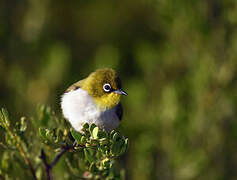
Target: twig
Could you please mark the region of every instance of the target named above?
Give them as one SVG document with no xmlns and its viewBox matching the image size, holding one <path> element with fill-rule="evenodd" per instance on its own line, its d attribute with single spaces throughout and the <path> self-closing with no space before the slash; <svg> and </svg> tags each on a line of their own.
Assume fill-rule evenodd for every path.
<svg viewBox="0 0 237 180">
<path fill-rule="evenodd" d="M 24 150 L 22 146 L 21 141 L 19 137 L 20 136 L 18 136 L 10 130 L 9 125 L 6 125 L 5 128 L 10 136 L 12 138 L 10 139 L 15 139 L 16 141 L 16 146 L 24 160 L 26 164 L 27 165 L 28 165 L 31 172 L 34 180 L 37 180 L 36 173 L 34 168 L 32 164 L 30 159 L 27 154 Z"/>
<path fill-rule="evenodd" d="M 43 149 L 41 150 L 41 154 L 40 158 L 41 158 L 44 164 L 46 172 L 47 180 L 51 180 L 52 179 L 50 173 L 50 171 L 56 164 L 63 155 L 65 153 L 70 150 L 74 149 L 75 145 L 76 147 L 76 142 L 75 140 L 72 146 L 64 146 L 61 151 L 55 158 L 51 163 L 49 163 L 47 162 L 45 153 Z"/>
<path fill-rule="evenodd" d="M 56 164 L 64 153 L 72 149 L 74 149 L 75 145 L 76 147 L 76 142 L 75 140 L 72 146 L 65 146 L 60 153 L 56 156 L 54 160 L 50 165 L 51 168 Z"/>
<path fill-rule="evenodd" d="M 29 157 L 28 157 L 23 149 L 22 145 L 19 143 L 17 146 L 19 150 L 27 165 L 28 165 L 33 176 L 33 179 L 36 180 L 37 180 L 36 173 L 35 174 L 35 169 L 33 167 L 33 165 L 32 165 L 30 160 Z"/>
<path fill-rule="evenodd" d="M 41 158 L 44 164 L 46 172 L 47 180 L 48 180 L 52 179 L 50 177 L 50 167 L 46 160 L 46 156 L 44 151 L 42 148 L 40 158 Z"/>
</svg>

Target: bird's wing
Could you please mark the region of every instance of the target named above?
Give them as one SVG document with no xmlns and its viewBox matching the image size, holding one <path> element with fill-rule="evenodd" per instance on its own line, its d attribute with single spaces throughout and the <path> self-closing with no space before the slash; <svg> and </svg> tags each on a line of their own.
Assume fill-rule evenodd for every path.
<svg viewBox="0 0 237 180">
<path fill-rule="evenodd" d="M 121 122 L 123 114 L 123 109 L 121 103 L 119 103 L 116 107 L 116 111 L 115 112 Z"/>
<path fill-rule="evenodd" d="M 66 93 L 72 91 L 79 89 L 77 88 L 81 88 L 81 87 L 83 80 L 81 80 L 73 84 L 65 91 Z"/>
</svg>

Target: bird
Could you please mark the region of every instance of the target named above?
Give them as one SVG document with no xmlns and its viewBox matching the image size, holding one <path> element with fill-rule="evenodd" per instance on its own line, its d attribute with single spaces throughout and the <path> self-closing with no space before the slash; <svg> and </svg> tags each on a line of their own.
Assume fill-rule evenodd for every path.
<svg viewBox="0 0 237 180">
<path fill-rule="evenodd" d="M 118 74 L 114 69 L 108 68 L 101 68 L 89 74 L 89 76 L 71 85 L 64 93 L 61 98 L 61 106 L 62 112 L 64 116 L 70 123 L 75 130 L 81 132 L 85 123 L 97 125 L 100 129 L 104 129 L 105 131 L 109 132 L 118 127 L 122 118 L 123 114 L 123 110 L 122 105 L 120 101 L 122 95 L 128 95 L 122 88 L 121 81 Z"/>
</svg>

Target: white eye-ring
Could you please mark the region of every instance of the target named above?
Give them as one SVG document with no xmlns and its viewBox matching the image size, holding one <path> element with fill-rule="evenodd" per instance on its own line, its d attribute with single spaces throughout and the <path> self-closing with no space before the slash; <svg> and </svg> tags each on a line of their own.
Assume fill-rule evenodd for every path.
<svg viewBox="0 0 237 180">
<path fill-rule="evenodd" d="M 110 92 L 111 90 L 111 85 L 107 83 L 103 85 L 103 90 L 106 92 Z"/>
</svg>

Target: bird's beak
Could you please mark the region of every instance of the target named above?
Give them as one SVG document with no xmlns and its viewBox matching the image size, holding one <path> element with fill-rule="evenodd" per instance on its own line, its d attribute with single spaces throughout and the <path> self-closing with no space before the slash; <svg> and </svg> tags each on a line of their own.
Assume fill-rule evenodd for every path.
<svg viewBox="0 0 237 180">
<path fill-rule="evenodd" d="M 128 95 L 124 90 L 120 89 L 113 91 L 114 93 L 123 95 L 127 96 Z"/>
</svg>

